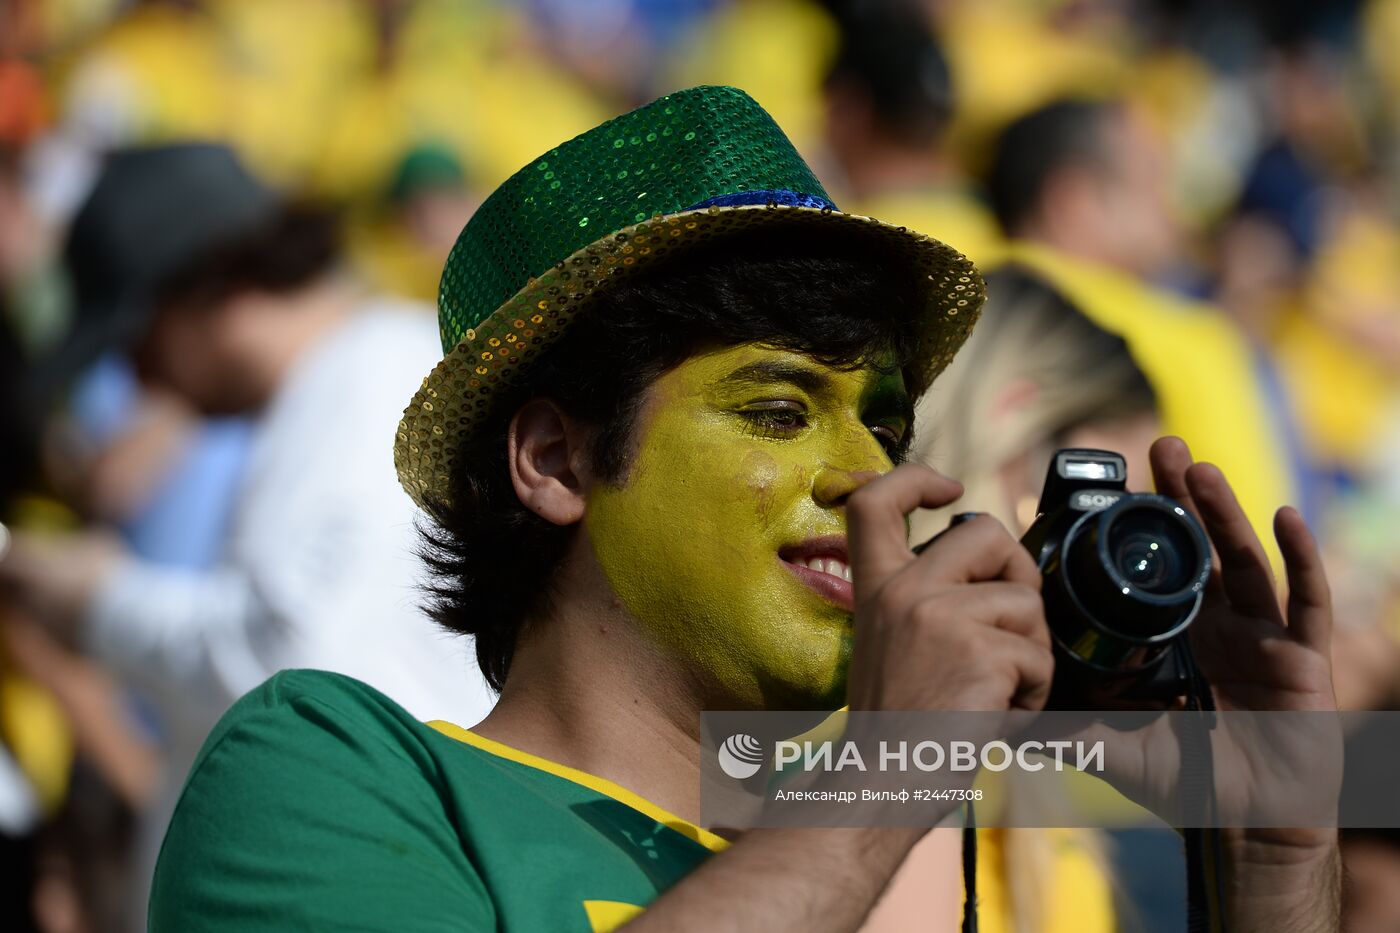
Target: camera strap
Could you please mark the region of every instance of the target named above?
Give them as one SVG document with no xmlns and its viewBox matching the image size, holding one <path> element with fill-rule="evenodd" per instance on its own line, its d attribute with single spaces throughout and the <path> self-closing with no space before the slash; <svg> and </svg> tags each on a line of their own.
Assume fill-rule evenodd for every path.
<svg viewBox="0 0 1400 933">
<path fill-rule="evenodd" d="M 977 841 L 973 803 L 970 799 L 966 804 L 966 815 L 962 838 L 962 869 L 965 893 L 961 933 L 977 933 L 978 927 L 976 888 L 976 875 Z"/>
<path fill-rule="evenodd" d="M 1186 710 L 1206 714 L 1188 719 L 1178 737 L 1181 747 L 1180 788 L 1189 822 L 1212 824 L 1218 817 L 1218 805 L 1215 797 L 1212 747 L 1209 733 L 1215 724 L 1213 695 L 1207 681 L 1196 663 L 1187 640 L 1183 638 L 1174 643 L 1180 669 L 1187 673 Z M 1188 933 L 1228 933 L 1224 910 L 1223 851 L 1220 830 L 1197 825 L 1183 828 L 1187 879 Z M 966 804 L 961 856 L 965 896 L 960 933 L 978 933 L 976 882 L 977 839 L 973 803 Z"/>
<path fill-rule="evenodd" d="M 1174 644 L 1180 669 L 1186 674 L 1186 710 L 1203 715 L 1186 717 L 1178 736 L 1182 761 L 1179 782 L 1187 822 L 1196 823 L 1182 829 L 1185 846 L 1188 915 L 1187 920 L 1188 933 L 1228 933 L 1224 911 L 1223 854 L 1220 830 L 1211 826 L 1219 820 L 1210 732 L 1216 723 L 1214 699 L 1209 684 L 1197 665 L 1187 639 L 1179 638 Z"/>
</svg>

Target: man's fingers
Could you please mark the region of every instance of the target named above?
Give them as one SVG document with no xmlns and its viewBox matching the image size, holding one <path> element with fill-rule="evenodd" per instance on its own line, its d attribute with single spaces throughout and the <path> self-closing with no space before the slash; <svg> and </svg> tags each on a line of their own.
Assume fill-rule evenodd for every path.
<svg viewBox="0 0 1400 933">
<path fill-rule="evenodd" d="M 1265 551 L 1224 476 L 1214 464 L 1194 464 L 1186 473 L 1186 482 L 1220 561 L 1220 576 L 1225 595 L 1234 609 L 1243 613 L 1283 623 L 1275 590 L 1273 576 Z"/>
<path fill-rule="evenodd" d="M 1330 588 L 1317 544 L 1300 514 L 1290 506 L 1276 512 L 1274 523 L 1275 535 L 1284 559 L 1289 585 L 1287 620 L 1290 633 L 1297 641 L 1325 655 L 1329 654 L 1333 625 Z"/>
<path fill-rule="evenodd" d="M 906 518 L 916 508 L 938 508 L 955 501 L 963 492 L 962 485 L 921 464 L 905 464 L 885 475 L 875 479 L 852 494 L 847 501 L 849 556 L 857 600 L 863 593 L 874 592 L 892 575 L 915 558 L 909 547 Z"/>
<path fill-rule="evenodd" d="M 976 620 L 1029 640 L 1047 650 L 1051 650 L 1051 638 L 1045 618 L 1043 602 L 1037 589 L 1020 584 L 1001 581 L 988 581 L 961 588 L 957 597 L 956 610 L 959 618 Z M 924 598 L 935 605 L 946 603 L 946 597 L 942 593 Z"/>
<path fill-rule="evenodd" d="M 1155 491 L 1176 501 L 1205 528 L 1197 505 L 1186 482 L 1186 472 L 1194 463 L 1190 450 L 1182 438 L 1166 435 L 1154 442 L 1149 452 Z M 1220 562 L 1212 546 L 1211 560 L 1212 572 L 1207 585 L 1207 595 L 1213 599 L 1225 599 L 1220 580 Z"/>
<path fill-rule="evenodd" d="M 983 514 L 949 529 L 918 556 L 917 566 L 909 568 L 909 572 L 939 583 L 973 583 L 985 581 L 1002 580 L 1039 589 L 1041 584 L 1041 575 L 1031 555 L 996 518 Z"/>
<path fill-rule="evenodd" d="M 1007 631 L 1000 631 L 995 634 L 995 640 L 1015 667 L 1018 678 L 1018 684 L 1010 700 L 1010 708 L 1034 711 L 1041 711 L 1048 700 L 1052 685 L 1054 670 L 1054 658 L 1050 649 Z"/>
<path fill-rule="evenodd" d="M 1188 447 L 1180 437 L 1166 436 L 1155 441 L 1148 452 L 1153 475 L 1154 485 L 1157 493 L 1175 499 L 1195 517 L 1200 518 L 1199 511 L 1193 501 L 1185 478 L 1186 472 L 1194 463 Z"/>
</svg>

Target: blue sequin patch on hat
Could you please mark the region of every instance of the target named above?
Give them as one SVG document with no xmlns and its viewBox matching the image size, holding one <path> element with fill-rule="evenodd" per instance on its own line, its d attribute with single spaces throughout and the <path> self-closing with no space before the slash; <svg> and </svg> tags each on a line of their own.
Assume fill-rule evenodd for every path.
<svg viewBox="0 0 1400 933">
<path fill-rule="evenodd" d="M 835 205 L 825 198 L 784 189 L 761 189 L 724 194 L 705 200 L 687 209 L 696 210 L 711 207 L 725 207 L 774 204 L 789 206 L 832 210 L 836 209 Z"/>
</svg>

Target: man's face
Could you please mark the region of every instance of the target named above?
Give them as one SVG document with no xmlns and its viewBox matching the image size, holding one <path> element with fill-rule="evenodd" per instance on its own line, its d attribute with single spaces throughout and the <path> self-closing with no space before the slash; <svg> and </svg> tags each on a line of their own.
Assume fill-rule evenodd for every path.
<svg viewBox="0 0 1400 933">
<path fill-rule="evenodd" d="M 852 604 L 846 545 L 845 498 L 875 472 L 887 472 L 913 420 L 901 373 L 871 366 L 844 371 L 792 352 L 749 343 L 692 357 L 650 386 L 637 429 L 637 453 L 620 487 L 601 485 L 588 494 L 585 519 L 597 560 L 614 592 L 652 638 L 705 686 L 727 701 L 762 708 L 833 708 L 844 703 L 845 676 L 852 640 Z"/>
<path fill-rule="evenodd" d="M 136 358 L 138 370 L 144 380 L 179 395 L 199 411 L 213 415 L 239 414 L 254 409 L 263 401 L 251 376 L 246 334 L 252 327 L 245 306 L 251 298 L 234 297 L 213 308 L 164 307 L 158 311 L 137 351 Z"/>
<path fill-rule="evenodd" d="M 1107 242 L 1119 265 L 1141 275 L 1155 276 L 1178 257 L 1179 231 L 1172 209 L 1168 180 L 1171 176 L 1168 154 L 1147 121 L 1133 110 L 1125 110 L 1106 121 L 1104 128 L 1106 154 L 1111 168 L 1098 173 L 1103 210 L 1102 227 L 1108 237 Z"/>
</svg>

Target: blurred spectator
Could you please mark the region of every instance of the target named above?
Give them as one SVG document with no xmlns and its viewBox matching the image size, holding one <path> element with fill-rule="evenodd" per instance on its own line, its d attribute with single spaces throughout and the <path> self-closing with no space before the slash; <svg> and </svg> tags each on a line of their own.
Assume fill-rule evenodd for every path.
<svg viewBox="0 0 1400 933">
<path fill-rule="evenodd" d="M 915 447 L 910 455 L 963 482 L 966 492 L 949 510 L 915 512 L 910 537 L 923 541 L 945 528 L 953 512 L 987 511 L 1020 535 L 1034 519 L 1053 451 L 1067 446 L 1109 449 L 1125 455 L 1129 490 L 1142 492 L 1153 488 L 1147 448 L 1163 432 L 1156 393 L 1122 339 L 1098 327 L 1037 276 L 1012 267 L 988 276 L 988 302 L 972 338 L 919 406 Z"/>
<path fill-rule="evenodd" d="M 1290 453 L 1302 482 L 1301 506 L 1324 543 L 1338 621 L 1332 645 L 1339 700 L 1344 709 L 1389 706 L 1400 696 L 1400 573 L 1387 547 L 1400 502 L 1384 488 L 1393 469 L 1381 452 L 1400 391 L 1400 235 L 1385 210 L 1392 189 L 1367 152 L 1357 102 L 1348 92 L 1344 65 L 1327 45 L 1294 37 L 1292 44 L 1271 54 L 1263 83 L 1270 136 L 1255 156 L 1232 212 L 1219 227 L 1215 252 L 1218 299 L 1253 341 L 1260 379 L 1286 420 Z"/>
<path fill-rule="evenodd" d="M 952 244 L 979 264 L 993 261 L 999 234 L 991 214 L 943 148 L 944 136 L 954 112 L 954 90 L 949 68 L 921 5 L 910 0 L 886 0 L 882 3 L 835 4 L 841 32 L 838 53 L 826 77 L 827 144 L 856 202 L 847 208 L 915 229 Z"/>
<path fill-rule="evenodd" d="M 165 797 L 149 819 L 146 844 L 150 860 L 184 772 L 213 722 L 233 700 L 281 668 L 315 667 L 348 672 L 380 687 L 424 718 L 480 718 L 492 702 L 460 641 L 438 633 L 416 608 L 412 505 L 396 484 L 387 445 L 363 425 L 394 423 L 401 395 L 417 383 L 422 365 L 438 357 L 436 330 L 427 315 L 360 294 L 340 271 L 330 219 L 283 203 L 244 172 L 227 150 L 209 145 L 177 145 L 114 155 L 74 230 L 70 255 L 83 265 L 78 282 L 110 278 L 140 283 L 107 296 L 113 307 L 79 316 L 88 326 L 63 355 L 130 338 L 143 379 L 171 390 L 203 414 L 256 413 L 259 418 L 249 465 L 219 565 L 201 572 L 142 563 L 101 533 L 59 536 L 16 534 L 12 552 L 0 565 L 0 578 L 55 630 L 74 639 L 155 698 L 171 732 Z M 146 270 L 145 277 L 124 275 L 120 262 Z"/>
<path fill-rule="evenodd" d="M 42 814 L 40 795 L 30 774 L 25 771 L 21 750 L 14 748 L 8 737 L 0 736 L 0 910 L 17 933 L 29 933 L 38 929 L 31 901 L 37 877 L 37 830 Z M 23 351 L 4 317 L 0 319 L 0 449 L 6 453 L 0 460 L 0 520 L 14 521 L 10 507 L 37 469 L 37 428 L 32 401 L 22 375 L 25 371 Z M 16 677 L 6 657 L 0 656 L 0 692 Z M 0 560 L 9 546 L 10 532 L 0 523 Z M 0 626 L 7 622 L 11 611 L 0 594 Z M 60 771 L 65 770 L 68 762 L 61 763 Z"/>
<path fill-rule="evenodd" d="M 1166 159 L 1141 117 L 1125 105 L 1083 101 L 1062 101 L 1037 110 L 1013 123 L 1000 138 L 987 180 L 992 207 L 1002 228 L 1012 238 L 1036 242 L 1066 254 L 1150 279 L 1164 272 L 1178 253 L 1178 233 L 1171 216 Z"/>
<path fill-rule="evenodd" d="M 155 138 L 214 136 L 229 118 L 228 87 L 221 79 L 221 57 L 217 30 L 200 3 L 183 0 L 139 0 L 88 46 L 65 83 L 62 107 L 68 129 L 90 147 L 101 148 Z"/>
<path fill-rule="evenodd" d="M 8 929 L 50 931 L 80 929 L 96 915 L 119 915 L 127 871 L 126 831 L 131 810 L 147 800 L 157 767 L 151 748 L 134 731 L 113 682 L 103 672 L 53 642 L 4 592 L 0 592 L 0 871 L 0 905 Z M 0 450 L 0 520 L 14 527 L 35 527 L 62 521 L 67 514 L 34 498 L 42 489 L 39 452 L 41 399 L 35 393 L 26 356 L 12 329 L 0 317 Z M 0 560 L 8 546 L 11 532 L 0 524 Z"/>
<path fill-rule="evenodd" d="M 1136 0 L 1048 0 L 1031 4 L 1016 0 L 926 0 L 944 43 L 959 96 L 959 108 L 949 132 L 950 145 L 971 172 L 982 171 L 999 132 L 1017 118 L 1052 101 L 1070 96 L 1098 96 L 1133 87 L 1139 78 L 1137 54 L 1145 40 L 1132 26 L 1151 27 L 1152 21 L 1141 17 L 1135 25 L 1132 15 L 1142 13 Z"/>
<path fill-rule="evenodd" d="M 1123 338 L 1157 393 L 1165 431 L 1184 437 L 1197 459 L 1213 461 L 1230 476 L 1243 507 L 1276 565 L 1281 566 L 1271 531 L 1274 510 L 1296 498 L 1287 451 L 1277 432 L 1274 413 L 1256 379 L 1249 346 L 1226 316 L 1211 308 L 1187 302 L 1152 285 L 1148 277 L 1169 267 L 1176 252 L 1177 234 L 1164 188 L 1163 161 L 1146 126 L 1123 104 L 1073 101 L 1052 104 L 1013 123 L 999 139 L 989 173 L 988 193 L 999 222 L 1010 238 L 1004 259 L 1047 283 L 1098 326 Z"/>
<path fill-rule="evenodd" d="M 329 86 L 326 105 L 303 115 L 300 130 L 319 129 L 310 139 L 317 145 L 316 168 L 308 183 L 313 190 L 335 198 L 360 200 L 378 195 L 404 153 L 424 138 L 446 145 L 474 171 L 473 187 L 490 187 L 559 140 L 552 130 L 581 132 L 611 112 L 592 89 L 571 76 L 540 41 L 524 11 L 514 5 L 478 0 L 416 0 L 398 5 L 390 32 L 377 36 L 379 54 L 370 67 L 357 67 Z M 260 5 L 279 31 L 286 4 L 265 0 Z M 229 7 L 241 9 L 244 0 L 226 0 Z M 293 42 L 287 54 L 300 56 L 299 45 Z M 275 96 L 276 88 L 263 88 Z"/>
<path fill-rule="evenodd" d="M 375 204 L 351 231 L 351 252 L 373 285 L 389 293 L 425 301 L 435 301 L 439 279 L 446 257 L 480 200 L 470 190 L 460 158 L 444 144 L 422 143 L 410 150 L 396 167 L 383 204 Z"/>
<path fill-rule="evenodd" d="M 1370 165 L 1357 109 L 1348 98 L 1340 65 L 1320 43 L 1297 43 L 1271 54 L 1263 87 L 1270 133 L 1249 167 L 1231 216 L 1222 224 L 1216 254 L 1218 298 L 1255 342 L 1268 386 L 1299 424 L 1295 456 L 1314 461 L 1322 474 L 1308 476 L 1306 517 L 1317 521 L 1317 499 L 1330 494 L 1326 473 L 1341 477 L 1365 464 L 1398 384 L 1391 373 L 1400 359 L 1400 306 L 1396 302 L 1394 265 L 1400 246 L 1389 219 L 1378 209 L 1388 197 L 1386 185 Z"/>
<path fill-rule="evenodd" d="M 465 172 L 456 156 L 444 147 L 426 143 L 411 149 L 396 170 L 389 194 L 390 200 L 400 210 L 406 229 L 440 267 L 475 207 L 477 202 L 467 191 Z"/>
</svg>

